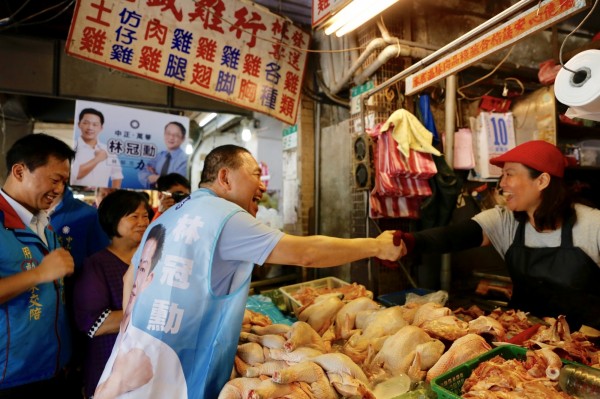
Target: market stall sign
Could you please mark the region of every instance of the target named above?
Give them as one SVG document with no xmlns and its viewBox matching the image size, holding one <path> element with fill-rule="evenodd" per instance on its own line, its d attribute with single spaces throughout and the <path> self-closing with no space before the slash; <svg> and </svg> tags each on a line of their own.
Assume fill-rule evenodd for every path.
<svg viewBox="0 0 600 399">
<path fill-rule="evenodd" d="M 586 8 L 586 0 L 546 0 L 539 5 L 524 12 L 452 53 L 416 73 L 406 78 L 406 94 L 410 95 L 438 81 L 471 65 L 490 54 L 511 45 L 533 33 L 546 28 Z"/>
<path fill-rule="evenodd" d="M 340 10 L 349 1 L 345 0 L 312 0 L 312 27 L 314 28 L 322 24 L 327 18 Z"/>
<path fill-rule="evenodd" d="M 298 129 L 297 125 L 293 125 L 283 130 L 282 138 L 282 142 L 283 150 L 289 150 L 297 148 L 298 136 Z"/>
<path fill-rule="evenodd" d="M 185 0 L 77 0 L 66 46 L 67 54 L 198 94 L 272 116 L 288 124 L 294 124 L 298 113 L 301 88 L 306 65 L 310 35 L 295 26 L 288 20 L 244 0 L 198 0 L 194 2 Z"/>
</svg>

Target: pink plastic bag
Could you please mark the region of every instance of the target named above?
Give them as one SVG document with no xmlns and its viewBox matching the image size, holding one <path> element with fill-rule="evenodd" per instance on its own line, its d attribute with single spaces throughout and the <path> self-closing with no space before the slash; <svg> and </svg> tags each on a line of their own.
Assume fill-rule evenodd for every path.
<svg viewBox="0 0 600 399">
<path fill-rule="evenodd" d="M 553 84 L 558 73 L 562 66 L 556 64 L 556 62 L 552 59 L 550 59 L 541 63 L 539 68 L 538 77 L 541 84 L 548 85 Z"/>
</svg>

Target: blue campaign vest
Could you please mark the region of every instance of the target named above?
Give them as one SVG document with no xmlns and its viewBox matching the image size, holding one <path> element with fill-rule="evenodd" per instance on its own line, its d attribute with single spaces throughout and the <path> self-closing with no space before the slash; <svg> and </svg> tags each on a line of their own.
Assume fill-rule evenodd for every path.
<svg viewBox="0 0 600 399">
<path fill-rule="evenodd" d="M 8 388 L 51 378 L 69 362 L 71 354 L 71 337 L 66 309 L 64 285 L 62 280 L 40 284 L 0 305 L 0 389 Z M 10 205 L 0 195 L 0 240 L 2 247 L 0 254 L 0 279 L 38 266 L 46 254 L 60 246 L 54 233 L 46 228 L 47 246 L 29 227 L 24 225 Z"/>
<path fill-rule="evenodd" d="M 161 258 L 154 270 L 154 277 L 151 284 L 139 294 L 132 313 L 132 324 L 170 347 L 178 356 L 185 376 L 188 398 L 216 398 L 231 374 L 248 293 L 251 275 L 233 292 L 227 295 L 214 295 L 211 289 L 211 272 L 216 245 L 224 225 L 231 216 L 238 212 L 245 212 L 241 207 L 220 198 L 209 190 L 201 189 L 195 191 L 191 196 L 162 215 L 149 227 L 148 231 L 156 224 L 164 224 L 167 234 Z M 127 397 L 135 397 L 133 390 Z M 186 397 L 182 395 L 171 398 Z"/>
</svg>

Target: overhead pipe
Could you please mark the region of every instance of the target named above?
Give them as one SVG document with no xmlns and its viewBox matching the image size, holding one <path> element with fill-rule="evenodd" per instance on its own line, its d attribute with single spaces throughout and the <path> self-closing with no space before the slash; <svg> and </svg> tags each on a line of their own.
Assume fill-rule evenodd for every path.
<svg viewBox="0 0 600 399">
<path fill-rule="evenodd" d="M 367 99 L 384 89 L 397 82 L 428 64 L 442 55 L 457 48 L 465 42 L 484 32 L 489 28 L 521 11 L 524 8 L 534 3 L 539 3 L 539 0 L 520 0 L 520 1 L 502 12 L 451 42 L 414 64 L 377 86 L 362 94 L 360 103 L 361 113 L 361 119 L 364 124 L 364 118 L 365 114 L 364 105 Z"/>
<path fill-rule="evenodd" d="M 437 49 L 432 46 L 423 45 L 413 42 L 405 41 L 390 35 L 388 31 L 382 23 L 378 20 L 377 25 L 381 33 L 382 37 L 371 40 L 355 62 L 348 68 L 340 80 L 329 86 L 331 94 L 338 94 L 352 78 L 358 69 L 365 63 L 368 58 L 374 51 L 387 45 L 378 56 L 376 60 L 357 76 L 353 80 L 356 85 L 363 83 L 382 66 L 391 59 L 401 56 L 411 56 L 415 58 L 423 58 L 430 54 L 432 49 Z"/>
<path fill-rule="evenodd" d="M 396 58 L 401 56 L 406 57 L 411 56 L 415 58 L 422 58 L 431 53 L 430 51 L 422 49 L 405 46 L 398 44 L 394 44 L 388 46 L 382 50 L 374 62 L 372 63 L 358 75 L 354 78 L 354 82 L 357 86 L 363 83 L 382 66 L 388 61 L 393 58 Z"/>
<path fill-rule="evenodd" d="M 332 94 L 337 94 L 343 89 L 347 82 L 351 79 L 354 74 L 362 65 L 373 52 L 379 48 L 386 46 L 386 42 L 381 38 L 376 38 L 369 42 L 364 50 L 358 58 L 342 76 L 339 81 L 334 80 L 335 82 L 329 89 Z"/>
</svg>

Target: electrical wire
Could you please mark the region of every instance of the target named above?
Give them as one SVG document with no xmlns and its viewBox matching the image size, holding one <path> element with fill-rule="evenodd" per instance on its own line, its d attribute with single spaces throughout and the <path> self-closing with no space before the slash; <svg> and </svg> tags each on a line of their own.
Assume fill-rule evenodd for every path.
<svg viewBox="0 0 600 399">
<path fill-rule="evenodd" d="M 512 81 L 516 82 L 519 86 L 521 90 L 519 94 L 518 94 L 519 96 L 524 94 L 525 90 L 524 84 L 517 78 L 513 77 L 508 77 L 503 80 L 508 81 Z"/>
<path fill-rule="evenodd" d="M 75 2 L 75 0 L 65 0 L 60 3 L 53 5 L 33 14 L 26 17 L 9 25 L 1 27 L 0 31 L 2 31 L 22 26 L 29 26 L 41 23 L 45 23 L 54 19 L 62 14 L 72 6 Z M 48 19 L 47 20 L 25 24 L 24 22 L 28 21 L 38 16 L 62 6 L 68 4 L 62 10 Z"/>
<path fill-rule="evenodd" d="M 75 0 L 67 0 L 64 2 L 70 1 L 70 3 L 68 4 L 61 10 L 56 14 L 55 15 L 50 17 L 45 20 L 28 23 L 24 24 L 22 22 L 20 26 L 29 26 L 41 24 L 46 23 L 53 20 L 57 18 L 64 13 L 75 4 Z"/>
<path fill-rule="evenodd" d="M 8 17 L 4 18 L 5 19 L 0 20 L 0 23 L 7 23 L 11 22 L 16 15 L 32 0 L 27 0 L 23 2 L 23 3 L 13 14 Z"/>
<path fill-rule="evenodd" d="M 514 46 L 513 46 L 498 64 L 494 67 L 492 71 L 485 75 L 469 83 L 458 88 L 457 89 L 457 93 L 459 93 L 462 97 L 467 99 L 467 97 L 463 92 L 462 94 L 462 90 L 478 83 L 492 75 L 497 71 L 500 67 L 508 58 L 512 52 L 514 48 Z"/>
<path fill-rule="evenodd" d="M 581 27 L 592 14 L 594 11 L 600 0 L 595 0 L 594 4 L 588 13 L 576 27 L 566 36 L 561 45 L 559 52 L 559 60 L 561 67 L 570 72 L 574 74 L 578 73 L 568 68 L 564 65 L 562 55 L 565 44 L 571 35 L 581 28 Z"/>
</svg>

